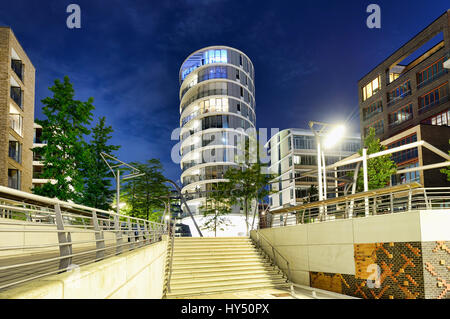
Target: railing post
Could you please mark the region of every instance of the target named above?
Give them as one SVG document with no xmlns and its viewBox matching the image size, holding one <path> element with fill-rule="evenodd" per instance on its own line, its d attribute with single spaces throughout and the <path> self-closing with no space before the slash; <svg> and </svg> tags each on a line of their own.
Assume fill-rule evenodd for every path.
<svg viewBox="0 0 450 319">
<path fill-rule="evenodd" d="M 393 194 L 391 191 L 390 196 L 390 207 L 391 213 L 394 213 L 394 203 Z"/>
<path fill-rule="evenodd" d="M 96 248 L 96 259 L 102 259 L 104 258 L 105 250 L 105 244 L 103 230 L 100 229 L 97 214 L 95 210 L 92 211 L 92 216 L 93 224 L 95 232 Z"/>
<path fill-rule="evenodd" d="M 373 198 L 373 215 L 377 215 L 377 197 L 376 194 Z"/>
<path fill-rule="evenodd" d="M 131 250 L 135 248 L 135 244 L 134 246 L 135 240 L 135 235 L 130 218 L 127 218 L 127 224 L 129 229 L 128 232 L 129 250 Z"/>
<path fill-rule="evenodd" d="M 62 216 L 60 206 L 59 204 L 55 204 L 54 208 L 55 214 L 55 219 L 56 225 L 58 232 L 58 238 L 60 254 L 60 257 L 67 257 L 60 259 L 59 265 L 59 269 L 63 270 L 68 268 L 72 263 L 72 250 L 71 237 L 69 232 L 66 237 L 66 232 L 64 232 L 64 225 Z"/>
<path fill-rule="evenodd" d="M 150 243 L 150 235 L 147 225 L 148 221 L 145 221 L 144 224 L 144 228 L 145 240 L 145 244 Z"/>
<path fill-rule="evenodd" d="M 143 229 L 142 231 L 141 225 L 139 220 L 136 221 L 137 223 L 139 238 L 139 246 L 137 247 L 142 247 L 144 244 L 143 233 Z"/>
<path fill-rule="evenodd" d="M 425 188 L 423 189 L 424 193 L 424 198 L 426 206 L 426 209 L 429 210 L 430 208 L 430 204 L 428 200 Z"/>
<path fill-rule="evenodd" d="M 151 221 L 150 225 L 152 232 L 152 242 L 156 242 L 156 235 L 157 227 L 154 227 L 157 225 L 154 225 Z"/>
<path fill-rule="evenodd" d="M 411 211 L 412 209 L 412 191 L 413 190 L 409 189 L 408 196 L 408 211 Z"/>
<path fill-rule="evenodd" d="M 119 217 L 120 216 L 116 215 L 114 217 L 114 226 L 116 234 L 116 253 L 117 255 L 121 253 L 122 252 L 123 244 L 122 232 L 121 229 Z"/>
</svg>

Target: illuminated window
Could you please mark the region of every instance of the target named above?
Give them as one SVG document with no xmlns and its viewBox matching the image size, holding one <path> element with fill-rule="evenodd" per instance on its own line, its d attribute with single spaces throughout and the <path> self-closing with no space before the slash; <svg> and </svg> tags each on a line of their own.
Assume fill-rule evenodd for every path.
<svg viewBox="0 0 450 319">
<path fill-rule="evenodd" d="M 425 124 L 439 125 L 450 126 L 450 110 L 447 110 L 430 118 L 422 122 Z"/>
<path fill-rule="evenodd" d="M 428 110 L 434 106 L 442 103 L 448 100 L 448 82 L 447 82 L 427 93 L 419 98 L 419 113 L 422 113 Z"/>
<path fill-rule="evenodd" d="M 365 86 L 363 88 L 363 101 L 364 101 L 369 98 L 380 90 L 380 86 L 381 84 L 380 80 L 380 76 L 379 76 Z"/>
<path fill-rule="evenodd" d="M 410 104 L 390 114 L 389 115 L 389 125 L 394 126 L 392 125 L 397 125 L 406 121 L 412 118 L 413 113 L 412 104 Z"/>
<path fill-rule="evenodd" d="M 407 96 L 411 93 L 411 89 L 410 80 L 408 80 L 396 87 L 387 94 L 388 100 L 389 103 L 392 104 L 397 101 Z"/>
<path fill-rule="evenodd" d="M 384 122 L 383 120 L 379 120 L 364 128 L 364 135 L 367 136 L 369 132 L 369 130 L 372 126 L 375 130 L 376 135 L 377 134 L 381 134 L 384 133 Z"/>
<path fill-rule="evenodd" d="M 383 112 L 382 101 L 381 99 L 373 103 L 366 108 L 363 109 L 363 119 L 366 120 L 367 120 L 377 114 Z"/>
<path fill-rule="evenodd" d="M 441 58 L 421 71 L 417 74 L 417 81 L 419 85 L 425 82 L 426 82 L 430 81 L 434 79 L 443 72 L 443 64 L 444 58 Z"/>
<path fill-rule="evenodd" d="M 400 74 L 398 73 L 390 73 L 389 76 L 389 82 L 392 82 L 398 78 Z"/>
</svg>

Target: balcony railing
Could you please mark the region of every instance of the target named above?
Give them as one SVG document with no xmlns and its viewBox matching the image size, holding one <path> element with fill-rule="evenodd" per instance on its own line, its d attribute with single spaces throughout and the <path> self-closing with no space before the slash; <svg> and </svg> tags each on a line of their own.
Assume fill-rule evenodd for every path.
<svg viewBox="0 0 450 319">
<path fill-rule="evenodd" d="M 427 111 L 437 105 L 443 104 L 449 100 L 449 96 L 447 94 L 447 96 L 440 98 L 434 101 L 434 102 L 424 106 L 418 109 L 420 115 L 421 114 Z"/>
<path fill-rule="evenodd" d="M 12 69 L 22 82 L 23 82 L 23 64 L 21 60 L 17 60 L 13 59 L 11 61 L 11 67 Z"/>
<path fill-rule="evenodd" d="M 19 107 L 22 108 L 22 104 L 23 98 L 22 91 L 20 87 L 11 86 L 10 92 L 10 96 Z"/>
<path fill-rule="evenodd" d="M 389 123 L 389 127 L 391 128 L 399 125 L 411 119 L 412 119 L 413 115 L 412 114 L 408 114 L 405 118 L 397 120 L 393 122 Z"/>
<path fill-rule="evenodd" d="M 435 74 L 430 78 L 424 81 L 423 81 L 417 85 L 417 89 L 419 89 L 433 82 L 439 78 L 443 75 L 448 73 L 448 70 L 446 69 L 442 69 L 441 71 Z"/>
<path fill-rule="evenodd" d="M 389 100 L 388 104 L 388 108 L 389 107 L 395 104 L 399 101 L 410 95 L 411 95 L 411 90 L 409 90 L 400 95 Z"/>
</svg>

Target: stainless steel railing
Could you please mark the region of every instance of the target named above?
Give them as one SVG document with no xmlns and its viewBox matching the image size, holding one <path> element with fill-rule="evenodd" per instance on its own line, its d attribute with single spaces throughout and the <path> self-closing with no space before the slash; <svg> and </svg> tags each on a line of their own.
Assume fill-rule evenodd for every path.
<svg viewBox="0 0 450 319">
<path fill-rule="evenodd" d="M 163 224 L 111 212 L 35 195 L 0 186 L 0 290 L 22 283 L 50 275 L 72 270 L 80 266 L 88 264 L 160 241 L 166 232 Z"/>
<path fill-rule="evenodd" d="M 255 244 L 256 244 L 258 249 L 266 254 L 267 257 L 271 260 L 274 265 L 278 267 L 283 274 L 284 274 L 288 281 L 291 281 L 291 274 L 290 265 L 288 259 L 279 252 L 262 233 L 257 229 L 255 230 L 256 238 L 257 239 L 254 239 Z M 264 250 L 262 244 L 261 239 L 265 239 L 263 240 L 269 245 L 272 252 L 272 257 Z M 280 266 L 278 258 L 277 260 L 277 255 L 281 257 L 281 259 L 285 262 L 287 271 L 286 273 Z"/>
<path fill-rule="evenodd" d="M 166 288 L 167 288 L 167 292 L 170 293 L 171 291 L 170 285 L 172 273 L 173 258 L 174 252 L 174 248 L 176 224 L 174 219 L 174 221 L 170 235 L 170 243 L 171 243 L 169 260 L 168 263 Z"/>
<path fill-rule="evenodd" d="M 450 210 L 450 187 L 423 188 L 413 184 L 402 187 L 394 187 L 366 192 L 299 205 L 286 209 L 281 209 L 271 212 L 272 226 L 284 226 L 301 223 L 312 223 L 340 219 L 363 217 L 377 215 L 422 210 L 440 210 L 445 209 Z M 277 215 L 281 216 L 279 225 L 277 222 Z M 289 223 L 285 221 L 290 217 Z"/>
</svg>

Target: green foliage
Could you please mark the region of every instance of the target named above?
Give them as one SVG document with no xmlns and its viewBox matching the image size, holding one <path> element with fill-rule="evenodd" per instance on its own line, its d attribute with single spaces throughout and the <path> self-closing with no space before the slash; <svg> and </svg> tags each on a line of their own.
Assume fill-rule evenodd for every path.
<svg viewBox="0 0 450 319">
<path fill-rule="evenodd" d="M 169 187 L 163 183 L 166 179 L 162 173 L 163 168 L 162 165 L 158 159 L 149 159 L 146 163 L 132 162 L 130 164 L 146 174 L 131 179 L 123 186 L 122 191 L 121 202 L 125 202 L 126 206 L 120 211 L 130 216 L 159 222 L 164 210 L 164 203 L 158 198 L 167 197 L 169 194 Z"/>
<path fill-rule="evenodd" d="M 368 190 L 381 188 L 386 187 L 389 182 L 391 175 L 395 174 L 396 170 L 396 163 L 392 160 L 390 155 L 385 155 L 370 159 L 367 162 L 368 184 Z M 370 128 L 368 136 L 364 139 L 364 145 L 367 149 L 367 155 L 382 151 L 387 148 L 381 144 L 379 139 L 375 138 L 375 128 Z M 364 190 L 363 170 L 361 166 L 358 176 L 357 183 L 357 188 L 360 192 Z M 359 150 L 359 154 L 362 155 L 362 150 L 363 149 Z"/>
<path fill-rule="evenodd" d="M 88 101 L 84 102 L 74 99 L 74 90 L 67 75 L 63 81 L 55 80 L 54 85 L 48 89 L 53 93 L 53 97 L 48 97 L 42 100 L 43 106 L 42 110 L 47 119 L 35 121 L 43 127 L 42 140 L 48 144 L 42 147 L 34 148 L 33 152 L 42 156 L 43 166 L 44 164 L 42 178 L 54 180 L 54 183 L 49 182 L 32 190 L 36 194 L 51 197 L 56 197 L 62 200 L 72 200 L 79 203 L 84 184 L 80 163 L 84 162 L 87 156 L 86 143 L 83 138 L 91 132 L 87 127 L 92 119 L 93 99 L 89 97 Z"/>
<path fill-rule="evenodd" d="M 222 196 L 227 198 L 230 205 L 238 204 L 244 211 L 246 221 L 247 231 L 248 233 L 249 218 L 249 214 L 252 204 L 255 205 L 265 197 L 271 193 L 268 188 L 268 184 L 275 177 L 270 174 L 262 173 L 263 165 L 259 163 L 255 163 L 246 168 L 229 168 L 223 177 L 229 181 L 227 182 L 221 183 L 223 188 L 221 192 Z"/>
<path fill-rule="evenodd" d="M 444 168 L 440 170 L 440 172 L 447 175 L 447 181 L 450 181 L 450 166 L 445 168 Z M 450 155 L 450 150 L 448 151 L 449 153 Z M 449 139 L 449 143 L 450 145 L 450 141 Z"/>
<path fill-rule="evenodd" d="M 205 203 L 199 208 L 204 217 L 206 217 L 202 229 L 206 230 L 213 231 L 216 238 L 217 234 L 217 231 L 222 231 L 226 229 L 223 227 L 230 225 L 230 221 L 225 217 L 231 213 L 231 208 L 228 202 L 228 199 L 221 196 L 220 189 L 224 187 L 222 184 L 217 184 L 216 192 L 209 193 Z"/>
<path fill-rule="evenodd" d="M 85 186 L 82 192 L 81 203 L 84 205 L 105 210 L 109 210 L 114 196 L 115 191 L 111 189 L 111 171 L 100 155 L 102 152 L 111 155 L 113 151 L 117 151 L 121 146 L 107 145 L 113 131 L 112 126 L 105 126 L 105 117 L 100 118 L 98 123 L 92 130 L 93 135 L 91 143 L 86 147 L 86 156 L 82 166 L 82 172 L 85 184 Z"/>
</svg>

